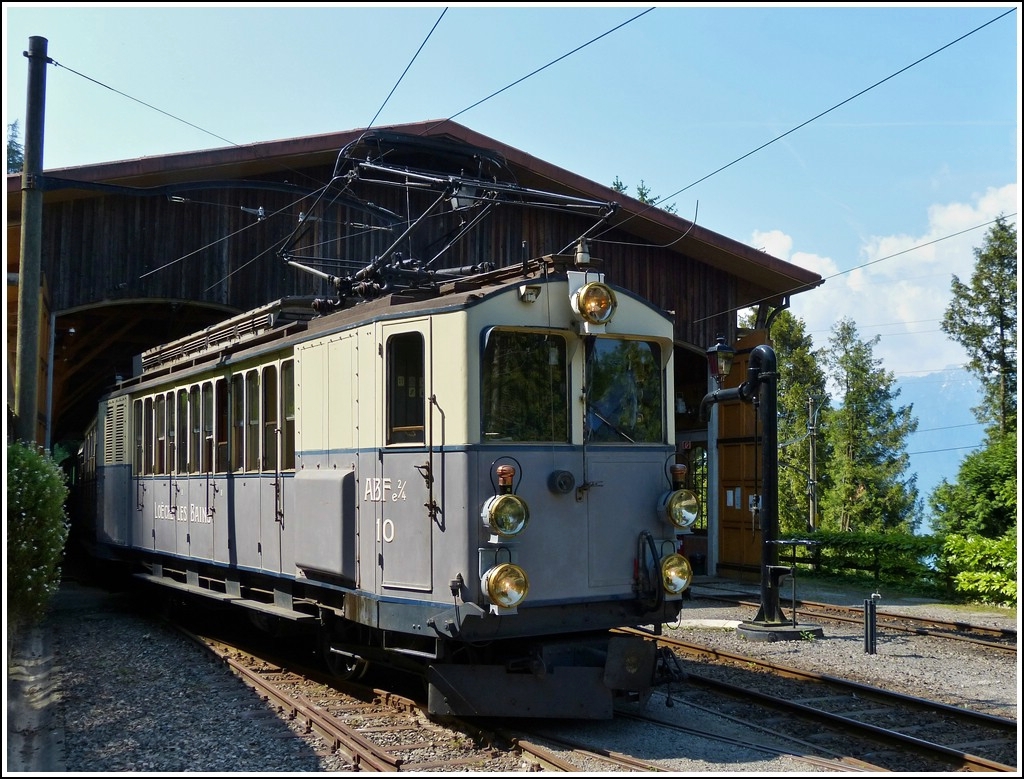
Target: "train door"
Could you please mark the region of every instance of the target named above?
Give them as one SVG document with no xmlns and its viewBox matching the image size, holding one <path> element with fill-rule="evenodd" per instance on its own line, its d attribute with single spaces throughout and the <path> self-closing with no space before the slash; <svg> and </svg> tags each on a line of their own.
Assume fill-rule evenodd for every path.
<svg viewBox="0 0 1024 779">
<path fill-rule="evenodd" d="M 132 465 L 134 501 L 131 537 L 136 544 L 149 549 L 174 549 L 173 524 L 167 529 L 167 523 L 157 520 L 159 498 L 156 493 L 157 487 L 152 475 L 152 461 L 146 456 L 152 452 L 153 420 L 153 398 L 136 398 L 132 404 L 132 422 L 133 452 Z"/>
<path fill-rule="evenodd" d="M 665 355 L 657 342 L 600 337 L 586 340 L 584 385 L 586 389 L 586 413 L 584 425 L 584 466 L 583 493 L 587 502 L 588 530 L 588 580 L 591 587 L 624 590 L 632 587 L 633 560 L 648 550 L 638 550 L 638 541 L 633 524 L 620 521 L 623 516 L 636 515 L 636 495 L 656 495 L 668 488 L 666 464 L 672 450 L 665 444 L 664 367 Z M 605 486 L 621 482 L 631 484 L 630 490 L 615 490 Z"/>
<path fill-rule="evenodd" d="M 430 501 L 429 482 L 434 477 L 430 451 L 431 433 L 428 401 L 431 396 L 431 322 L 428 317 L 416 321 L 380 325 L 383 363 L 383 446 L 381 450 L 379 477 L 363 483 L 363 505 L 373 504 L 374 508 L 379 582 L 382 589 L 430 591 L 432 584 L 432 542 L 434 522 L 428 507 Z"/>
<path fill-rule="evenodd" d="M 260 393 L 260 371 L 253 367 L 234 377 L 234 392 L 241 396 L 232 400 L 238 410 L 236 434 L 237 449 L 233 450 L 234 464 L 233 485 L 231 497 L 231 517 L 229 521 L 229 540 L 231 551 L 240 567 L 262 568 L 261 523 L 261 512 L 264 501 L 261 466 Z"/>
<path fill-rule="evenodd" d="M 198 447 L 196 468 L 197 474 L 191 483 L 187 523 L 181 523 L 187 531 L 184 541 L 183 551 L 191 557 L 206 559 L 214 559 L 215 528 L 223 516 L 224 471 L 226 467 L 227 449 L 225 409 L 227 405 L 227 379 L 218 378 L 213 381 L 204 381 L 200 388 L 200 404 L 197 410 L 195 441 Z"/>
<path fill-rule="evenodd" d="M 144 414 L 147 418 L 145 423 L 147 427 L 152 427 L 152 433 L 147 433 L 145 447 L 147 451 L 145 469 L 153 474 L 150 484 L 153 490 L 152 503 L 152 514 L 146 521 L 153 524 L 167 523 L 173 524 L 175 514 L 174 479 L 168 454 L 173 454 L 174 406 L 175 394 L 171 392 L 158 394 L 150 400 L 146 400 Z"/>
<path fill-rule="evenodd" d="M 94 507 L 99 513 L 97 519 L 96 542 L 130 546 L 151 543 L 148 539 L 138 539 L 135 528 L 137 499 L 133 484 L 132 426 L 133 414 L 130 400 L 126 395 L 107 400 L 101 405 L 103 430 L 100 438 L 101 448 L 97 453 L 96 494 L 102 497 L 102 503 Z"/>
<path fill-rule="evenodd" d="M 261 367 L 259 408 L 262 458 L 261 463 L 259 519 L 260 525 L 259 542 L 263 569 L 279 573 L 282 569 L 282 541 L 285 516 L 283 508 L 281 443 L 283 434 L 279 369 L 277 363 Z"/>
</svg>

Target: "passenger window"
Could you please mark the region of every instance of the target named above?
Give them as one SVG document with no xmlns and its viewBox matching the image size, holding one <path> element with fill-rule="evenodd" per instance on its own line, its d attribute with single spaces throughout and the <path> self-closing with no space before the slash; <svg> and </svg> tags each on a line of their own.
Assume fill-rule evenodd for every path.
<svg viewBox="0 0 1024 779">
<path fill-rule="evenodd" d="M 212 382 L 205 382 L 202 387 L 203 411 L 203 450 L 201 468 L 202 472 L 209 473 L 214 470 L 213 454 L 214 450 L 214 399 Z"/>
<path fill-rule="evenodd" d="M 425 395 L 424 360 L 424 342 L 421 333 L 407 333 L 390 337 L 387 344 L 387 444 L 411 444 L 424 442 Z"/>
<path fill-rule="evenodd" d="M 278 404 L 276 374 L 276 366 L 268 366 L 263 369 L 263 434 L 264 438 L 263 447 L 264 455 L 263 470 L 270 471 L 275 471 L 277 467 L 277 412 Z"/>
<path fill-rule="evenodd" d="M 228 384 L 226 379 L 221 378 L 216 381 L 216 396 L 215 400 L 216 412 L 216 457 L 214 470 L 221 473 L 226 472 L 228 468 L 229 403 L 228 392 Z"/>
<path fill-rule="evenodd" d="M 143 444 L 144 458 L 144 469 L 146 474 L 153 474 L 153 433 L 154 429 L 153 410 L 153 402 L 152 398 L 146 398 L 144 402 L 144 440 Z"/>
<path fill-rule="evenodd" d="M 241 374 L 237 374 L 232 377 L 231 394 L 232 409 L 231 414 L 231 435 L 230 452 L 231 470 L 237 472 L 243 470 L 244 456 L 244 439 L 245 423 L 244 404 L 245 398 L 244 379 Z"/>
<path fill-rule="evenodd" d="M 144 454 L 143 441 L 143 405 L 141 400 L 136 400 L 133 404 L 134 449 L 133 467 L 136 475 L 141 475 L 143 471 Z"/>
<path fill-rule="evenodd" d="M 283 405 L 282 458 L 282 469 L 295 469 L 295 439 L 296 435 L 295 422 L 294 363 L 291 359 L 282 363 L 281 368 L 281 389 Z"/>
<path fill-rule="evenodd" d="M 189 450 L 189 473 L 196 473 L 200 472 L 202 445 L 202 410 L 200 389 L 197 385 L 190 388 L 189 405 L 189 415 L 191 435 Z"/>
<path fill-rule="evenodd" d="M 177 423 L 179 432 L 177 443 L 177 473 L 184 474 L 188 472 L 188 421 L 189 399 L 187 390 L 182 389 L 178 391 Z"/>
<path fill-rule="evenodd" d="M 508 441 L 562 443 L 569 441 L 568 382 L 565 338 L 552 333 L 493 330 L 487 333 L 481 364 L 481 437 L 484 442 Z"/>
<path fill-rule="evenodd" d="M 169 473 L 174 471 L 176 462 L 176 448 L 175 444 L 176 438 L 175 396 L 173 392 L 168 392 L 166 398 L 167 420 L 167 470 Z"/>
<path fill-rule="evenodd" d="M 246 419 L 245 442 L 246 451 L 245 462 L 245 470 L 250 471 L 258 471 L 260 467 L 259 451 L 261 442 L 259 429 L 260 419 L 260 409 L 259 374 L 255 369 L 246 374 Z"/>
<path fill-rule="evenodd" d="M 155 435 L 156 441 L 154 455 L 154 471 L 157 475 L 166 473 L 165 466 L 165 455 L 167 442 L 166 435 L 166 430 L 165 397 L 159 394 L 155 399 L 154 403 L 155 425 Z"/>
</svg>

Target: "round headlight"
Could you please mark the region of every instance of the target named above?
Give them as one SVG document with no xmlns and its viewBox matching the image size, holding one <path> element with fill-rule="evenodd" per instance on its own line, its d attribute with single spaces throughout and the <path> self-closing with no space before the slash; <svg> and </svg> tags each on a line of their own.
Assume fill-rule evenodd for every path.
<svg viewBox="0 0 1024 779">
<path fill-rule="evenodd" d="M 513 563 L 502 563 L 488 570 L 482 578 L 483 587 L 490 601 L 501 608 L 514 608 L 525 599 L 529 589 L 528 577 L 523 569 Z"/>
<path fill-rule="evenodd" d="M 686 530 L 695 522 L 699 515 L 700 504 L 696 494 L 691 490 L 675 490 L 667 495 L 663 502 L 664 516 L 667 521 L 678 529 Z"/>
<path fill-rule="evenodd" d="M 494 532 L 503 537 L 512 537 L 520 533 L 527 526 L 529 519 L 529 510 L 525 501 L 513 494 L 507 493 L 490 497 L 484 505 L 483 517 L 484 521 Z"/>
<path fill-rule="evenodd" d="M 670 554 L 661 560 L 662 585 L 665 591 L 670 594 L 679 594 L 686 590 L 692 582 L 693 578 L 692 569 L 688 560 L 680 554 Z"/>
<path fill-rule="evenodd" d="M 605 284 L 598 282 L 592 282 L 586 284 L 577 291 L 575 297 L 575 307 L 577 311 L 584 320 L 592 324 L 605 324 L 610 321 L 614 313 L 616 305 L 616 298 L 613 290 Z"/>
</svg>

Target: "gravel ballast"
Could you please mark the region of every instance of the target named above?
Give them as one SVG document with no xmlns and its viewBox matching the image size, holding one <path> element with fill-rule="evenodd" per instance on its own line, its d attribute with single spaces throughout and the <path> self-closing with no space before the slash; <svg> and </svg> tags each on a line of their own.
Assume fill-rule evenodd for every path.
<svg viewBox="0 0 1024 779">
<path fill-rule="evenodd" d="M 300 735 L 275 716 L 259 698 L 221 664 L 159 620 L 142 617 L 104 591 L 69 583 L 63 586 L 44 625 L 13 643 L 8 635 L 8 738 L 5 773 L 11 772 L 212 772 L 317 772 L 353 770 L 311 737 Z M 786 665 L 848 678 L 1005 717 L 1017 718 L 1019 702 L 1019 670 L 1016 656 L 981 652 L 962 642 L 933 640 L 879 630 L 875 654 L 866 654 L 861 627 L 828 625 L 821 640 L 749 641 L 734 628 L 738 621 L 753 618 L 752 612 L 702 597 L 740 590 L 757 599 L 757 587 L 709 578 L 696 583 L 680 624 L 667 627 L 667 633 L 723 650 L 767 658 Z M 882 595 L 877 609 L 1016 629 L 1016 612 L 955 609 L 929 600 L 888 600 Z M 788 772 L 803 770 L 788 759 L 741 753 L 723 746 L 728 752 L 712 756 L 706 763 L 681 759 L 668 770 Z M 858 606 L 871 593 L 832 592 L 807 586 L 798 589 L 798 598 Z"/>
</svg>

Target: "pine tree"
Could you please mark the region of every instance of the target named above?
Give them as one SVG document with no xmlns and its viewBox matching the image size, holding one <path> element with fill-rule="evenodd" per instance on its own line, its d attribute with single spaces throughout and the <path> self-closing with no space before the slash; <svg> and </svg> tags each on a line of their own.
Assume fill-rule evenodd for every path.
<svg viewBox="0 0 1024 779">
<path fill-rule="evenodd" d="M 860 340 L 854 321 L 847 318 L 839 321 L 833 328 L 828 345 L 821 355 L 831 380 L 837 385 L 842 396 L 842 405 L 822 413 L 822 427 L 830 452 L 828 475 L 821 502 L 824 529 L 863 532 L 898 530 L 913 532 L 921 521 L 922 508 L 916 484 L 916 474 L 908 476 L 909 456 L 906 451 L 906 439 L 917 427 L 917 419 L 912 416 L 912 406 L 893 406 L 900 393 L 893 374 L 883 369 L 872 353 L 879 337 L 864 341 Z"/>
<path fill-rule="evenodd" d="M 973 410 L 978 421 L 990 425 L 990 433 L 997 437 L 1016 430 L 1017 400 L 1017 245 L 1015 229 L 1001 215 L 987 234 L 984 247 L 974 249 L 975 263 L 969 286 L 964 284 L 953 274 L 951 284 L 952 300 L 941 323 L 942 330 L 966 349 L 969 357 L 967 369 L 979 378 L 982 385 L 983 403 Z"/>
<path fill-rule="evenodd" d="M 20 173 L 24 165 L 24 150 L 23 146 L 19 140 L 19 122 L 17 120 L 7 125 L 7 173 Z"/>
<path fill-rule="evenodd" d="M 987 234 L 984 247 L 974 249 L 976 264 L 968 287 L 952 276 L 953 299 L 945 313 L 941 328 L 965 348 L 970 358 L 967 369 L 982 380 L 983 403 L 973 410 L 979 422 L 988 424 L 986 441 L 983 448 L 965 458 L 953 483 L 943 481 L 930 496 L 935 529 L 942 534 L 963 536 L 968 544 L 977 536 L 994 540 L 1007 533 L 1016 534 L 1017 522 L 1017 282 L 1017 242 L 1015 230 L 1001 215 Z"/>
<path fill-rule="evenodd" d="M 647 205 L 655 205 L 669 213 L 673 214 L 677 214 L 677 208 L 674 203 L 666 206 L 659 204 L 659 198 L 653 195 L 649 188 L 642 179 L 640 183 L 636 187 L 636 199 Z M 628 187 L 617 175 L 611 185 L 611 189 L 621 194 L 628 194 Z"/>
</svg>

